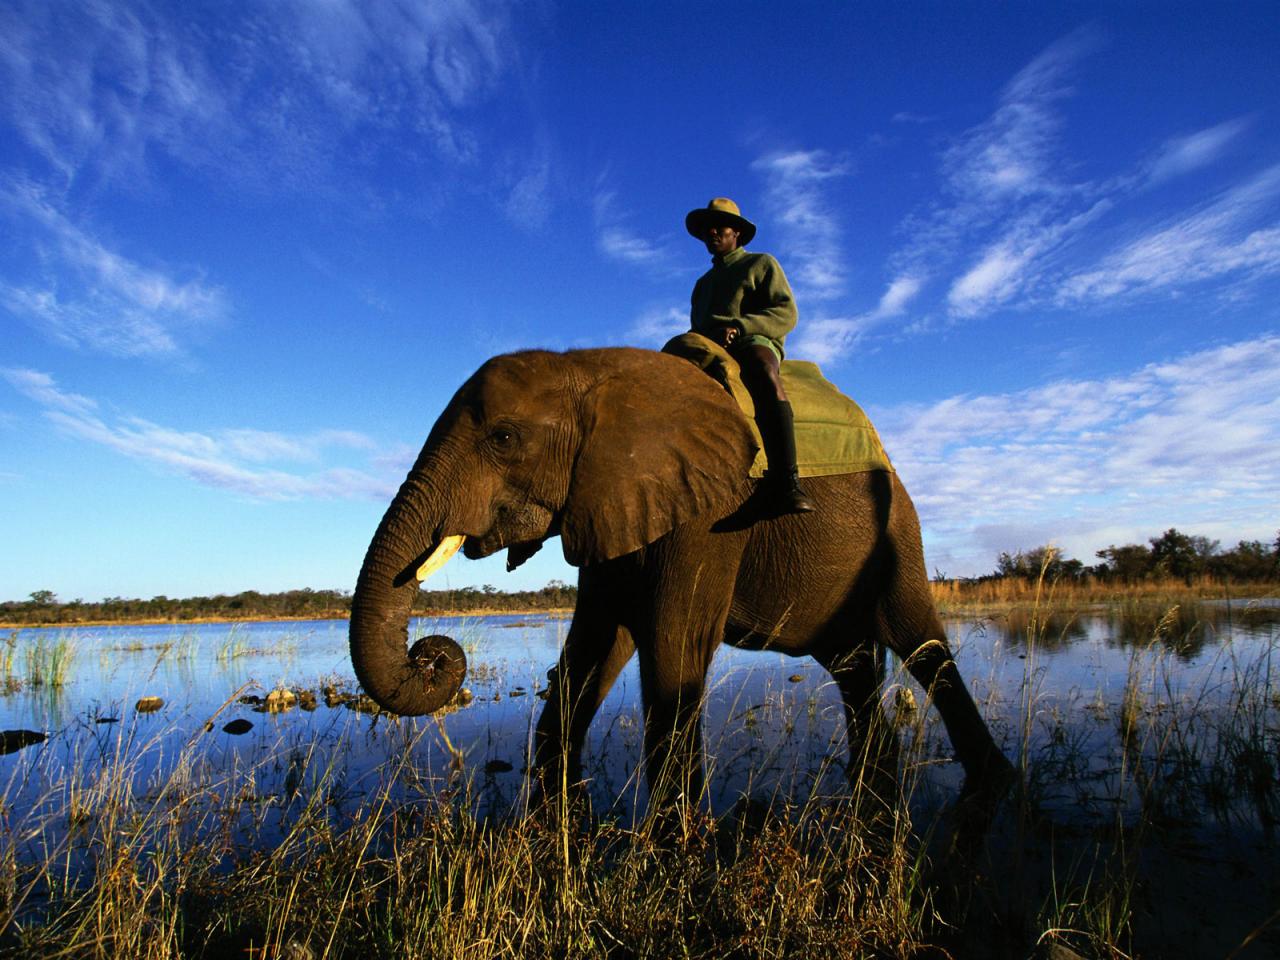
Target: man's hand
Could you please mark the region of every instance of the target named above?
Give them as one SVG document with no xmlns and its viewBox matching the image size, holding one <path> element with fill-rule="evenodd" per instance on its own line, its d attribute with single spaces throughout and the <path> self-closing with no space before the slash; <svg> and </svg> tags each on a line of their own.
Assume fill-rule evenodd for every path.
<svg viewBox="0 0 1280 960">
<path fill-rule="evenodd" d="M 733 324 L 722 324 L 713 328 L 710 332 L 710 339 L 722 347 L 727 349 L 739 338 L 739 330 L 737 326 Z"/>
</svg>

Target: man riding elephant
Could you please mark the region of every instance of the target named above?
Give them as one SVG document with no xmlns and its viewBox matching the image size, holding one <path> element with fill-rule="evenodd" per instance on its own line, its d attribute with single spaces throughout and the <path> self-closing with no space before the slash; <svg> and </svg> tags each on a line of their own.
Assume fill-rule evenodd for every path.
<svg viewBox="0 0 1280 960">
<path fill-rule="evenodd" d="M 778 260 L 766 253 L 748 253 L 744 248 L 755 237 L 756 226 L 742 216 L 736 202 L 720 196 L 689 212 L 685 220 L 688 233 L 704 243 L 712 256 L 712 266 L 695 284 L 691 298 L 691 329 L 725 348 L 739 364 L 742 379 L 752 397 L 769 467 L 765 485 L 769 506 L 779 514 L 812 512 L 816 504 L 800 486 L 798 478 L 793 413 L 779 374 L 785 337 L 797 324 L 797 310 L 791 290 Z"/>
</svg>

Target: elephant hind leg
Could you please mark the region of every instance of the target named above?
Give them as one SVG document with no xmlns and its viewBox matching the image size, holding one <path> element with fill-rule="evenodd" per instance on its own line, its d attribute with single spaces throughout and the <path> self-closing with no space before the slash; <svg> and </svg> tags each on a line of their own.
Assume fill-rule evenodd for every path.
<svg viewBox="0 0 1280 960">
<path fill-rule="evenodd" d="M 1012 767 L 996 745 L 961 676 L 948 644 L 944 629 L 933 602 L 924 561 L 917 514 L 908 496 L 894 475 L 884 478 L 886 495 L 880 502 L 884 534 L 876 548 L 882 587 L 875 612 L 876 626 L 883 643 L 901 659 L 938 709 L 954 749 L 966 772 L 966 794 L 976 789 L 1004 793 L 1014 779 Z"/>
<path fill-rule="evenodd" d="M 900 659 L 939 711 L 958 759 L 965 768 L 967 793 L 985 782 L 999 782 L 1001 793 L 1008 787 L 1013 769 L 996 744 L 955 663 L 941 622 L 933 608 L 926 583 L 922 582 L 919 589 L 926 595 L 913 601 L 905 609 L 888 602 L 877 616 L 880 631 L 887 645 Z"/>
</svg>

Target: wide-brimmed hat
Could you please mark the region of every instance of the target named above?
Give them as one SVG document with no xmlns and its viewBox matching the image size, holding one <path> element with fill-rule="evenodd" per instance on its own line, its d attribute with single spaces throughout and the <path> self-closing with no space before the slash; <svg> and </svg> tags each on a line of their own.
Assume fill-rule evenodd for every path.
<svg viewBox="0 0 1280 960">
<path fill-rule="evenodd" d="M 741 215 L 738 205 L 729 198 L 718 197 L 713 199 L 703 208 L 697 208 L 689 212 L 686 217 L 686 228 L 691 235 L 700 240 L 705 240 L 707 227 L 713 224 L 726 223 L 739 230 L 739 246 L 746 246 L 756 234 L 756 226 Z"/>
</svg>

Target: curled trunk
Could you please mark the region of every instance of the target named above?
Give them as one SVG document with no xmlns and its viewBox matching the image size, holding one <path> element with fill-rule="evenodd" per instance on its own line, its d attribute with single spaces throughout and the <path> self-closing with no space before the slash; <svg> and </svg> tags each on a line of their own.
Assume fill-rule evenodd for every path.
<svg viewBox="0 0 1280 960">
<path fill-rule="evenodd" d="M 366 555 L 353 597 L 349 632 L 351 656 L 356 675 L 364 690 L 385 709 L 400 715 L 419 715 L 435 712 L 454 698 L 465 676 L 466 664 L 464 652 L 451 638 L 440 636 L 425 637 L 408 646 L 408 622 L 418 586 L 414 573 L 423 558 L 436 546 L 428 539 L 435 526 L 426 524 L 416 503 L 420 493 L 410 480 L 403 487 L 384 517 Z"/>
</svg>

